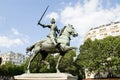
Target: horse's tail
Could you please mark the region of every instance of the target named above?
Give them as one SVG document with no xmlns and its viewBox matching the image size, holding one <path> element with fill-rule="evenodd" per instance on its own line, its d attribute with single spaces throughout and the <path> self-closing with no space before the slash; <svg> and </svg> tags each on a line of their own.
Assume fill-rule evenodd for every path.
<svg viewBox="0 0 120 80">
<path fill-rule="evenodd" d="M 31 46 L 26 48 L 26 53 L 31 52 L 35 45 L 33 45 Z"/>
</svg>

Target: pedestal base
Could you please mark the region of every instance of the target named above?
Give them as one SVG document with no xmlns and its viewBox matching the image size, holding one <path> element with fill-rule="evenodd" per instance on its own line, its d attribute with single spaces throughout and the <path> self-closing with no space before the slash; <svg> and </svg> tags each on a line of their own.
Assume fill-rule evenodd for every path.
<svg viewBox="0 0 120 80">
<path fill-rule="evenodd" d="M 16 76 L 14 76 L 15 78 L 15 80 L 77 80 L 77 77 L 70 75 L 72 74 L 62 73 L 31 73 L 29 74 L 24 74 Z"/>
</svg>

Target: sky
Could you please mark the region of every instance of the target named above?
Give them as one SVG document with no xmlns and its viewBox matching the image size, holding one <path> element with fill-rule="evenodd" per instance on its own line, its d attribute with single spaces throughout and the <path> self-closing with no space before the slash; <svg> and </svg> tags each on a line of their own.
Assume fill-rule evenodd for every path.
<svg viewBox="0 0 120 80">
<path fill-rule="evenodd" d="M 75 46 L 79 48 L 82 43 L 83 45 L 84 38 L 87 33 L 90 29 L 101 25 L 110 23 L 111 22 L 120 21 L 120 0 L 0 0 L 0 53 L 8 52 L 9 51 L 18 52 L 24 54 L 25 54 L 25 49 L 29 46 L 35 43 L 36 41 L 45 39 L 47 34 L 49 33 L 49 29 L 47 28 L 42 28 L 41 26 L 37 25 L 38 21 L 43 13 L 46 7 L 49 5 L 49 7 L 46 13 L 41 22 L 41 23 L 45 24 L 49 24 L 51 18 L 55 18 L 56 20 L 56 24 L 59 29 L 60 29 L 64 28 L 62 27 L 68 24 L 72 24 L 76 30 L 79 34 L 79 36 L 75 38 L 72 37 L 71 44 L 71 46 Z"/>
</svg>

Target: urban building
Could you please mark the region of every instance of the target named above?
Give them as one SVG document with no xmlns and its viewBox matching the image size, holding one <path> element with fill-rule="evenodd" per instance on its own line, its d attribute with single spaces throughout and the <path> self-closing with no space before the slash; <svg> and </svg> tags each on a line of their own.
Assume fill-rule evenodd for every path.
<svg viewBox="0 0 120 80">
<path fill-rule="evenodd" d="M 89 37 L 91 40 L 99 39 L 102 39 L 108 36 L 119 36 L 120 34 L 120 22 L 119 21 L 117 22 L 112 22 L 108 24 L 104 25 L 101 25 L 97 27 L 93 28 L 90 29 L 85 37 L 84 41 L 85 39 L 86 41 Z"/>
<path fill-rule="evenodd" d="M 108 24 L 104 25 L 101 25 L 97 27 L 93 28 L 90 29 L 84 39 L 84 41 L 88 39 L 90 39 L 94 41 L 96 39 L 102 39 L 109 36 L 120 36 L 120 22 L 119 21 L 117 22 L 112 22 Z M 108 72 L 103 73 L 102 71 L 99 75 L 99 77 L 93 70 L 91 73 L 87 70 L 89 69 L 85 69 L 85 76 L 87 79 L 92 78 L 98 78 L 103 77 L 101 78 L 106 78 L 108 74 Z M 120 77 L 120 75 L 115 75 L 118 76 Z"/>
<path fill-rule="evenodd" d="M 25 55 L 24 55 L 20 53 L 15 53 L 11 51 L 8 52 L 4 53 L 1 53 L 0 56 L 2 59 L 2 63 L 0 64 L 6 64 L 4 63 L 10 62 L 16 65 L 18 65 L 22 64 L 25 60 Z"/>
</svg>

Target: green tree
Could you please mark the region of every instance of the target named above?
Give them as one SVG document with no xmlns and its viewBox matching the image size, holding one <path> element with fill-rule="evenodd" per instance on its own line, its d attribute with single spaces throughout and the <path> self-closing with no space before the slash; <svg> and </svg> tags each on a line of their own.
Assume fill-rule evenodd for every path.
<svg viewBox="0 0 120 80">
<path fill-rule="evenodd" d="M 60 63 L 59 68 L 61 72 L 66 72 L 74 74 L 76 72 L 74 72 L 76 68 L 74 65 L 74 57 L 76 56 L 75 52 L 71 50 L 72 51 L 67 52 L 64 57 L 63 57 L 61 62 Z M 58 59 L 58 58 L 57 57 L 57 59 Z M 57 60 L 56 59 L 56 61 L 57 61 Z"/>
<path fill-rule="evenodd" d="M 0 66 L 0 75 L 3 76 L 10 76 L 19 75 L 23 73 L 24 73 L 24 71 L 23 66 L 19 65 L 15 65 L 10 62 L 9 62 L 5 64 Z"/>
<path fill-rule="evenodd" d="M 66 72 L 74 75 L 77 76 L 83 77 L 84 72 L 83 72 L 82 68 L 84 67 L 82 65 L 78 65 L 76 59 L 75 60 L 76 54 L 76 52 L 71 50 L 72 51 L 68 51 L 62 59 L 62 61 L 60 63 L 59 68 L 61 72 Z M 47 65 L 42 62 L 40 62 L 41 56 L 41 54 L 37 54 L 39 55 L 37 56 L 36 57 L 31 64 L 30 69 L 31 72 L 34 73 L 55 73 L 56 71 L 55 67 L 57 63 L 59 55 L 54 56 L 53 54 L 49 54 L 46 59 L 46 62 L 47 60 L 50 64 L 50 69 L 47 69 Z M 27 65 L 27 64 L 29 60 L 29 57 L 27 61 L 26 59 L 26 63 L 24 65 L 26 69 Z"/>
<path fill-rule="evenodd" d="M 85 41 L 83 45 L 80 46 L 80 53 L 78 57 L 78 60 L 80 64 L 84 66 L 84 68 L 86 68 L 90 70 L 88 71 L 102 72 L 106 72 L 106 71 L 113 74 L 120 73 L 119 71 L 120 69 L 120 64 L 119 66 L 120 62 L 120 39 L 119 35 L 118 37 L 113 37 L 109 36 L 109 37 L 99 40 L 95 39 L 97 40 L 92 41 L 89 39 Z"/>
<path fill-rule="evenodd" d="M 8 72 L 7 71 L 5 67 L 5 65 L 1 65 L 3 66 L 0 66 L 0 75 L 2 76 L 7 75 Z"/>
<path fill-rule="evenodd" d="M 44 63 L 40 61 L 41 57 L 41 54 L 38 54 L 35 58 L 31 64 L 30 69 L 31 72 L 34 73 L 51 73 L 55 72 L 55 63 L 54 56 L 53 56 L 50 54 L 49 53 L 46 59 L 45 59 L 48 63 L 49 61 L 50 67 L 50 69 L 46 68 L 49 66 Z M 25 68 L 25 70 L 28 64 L 29 59 L 30 57 L 26 60 L 26 63 L 24 64 Z"/>
</svg>

